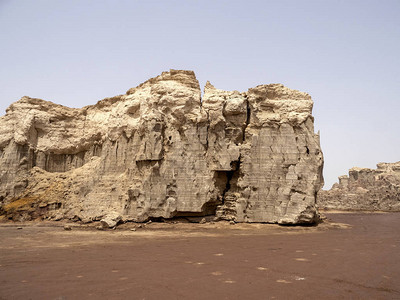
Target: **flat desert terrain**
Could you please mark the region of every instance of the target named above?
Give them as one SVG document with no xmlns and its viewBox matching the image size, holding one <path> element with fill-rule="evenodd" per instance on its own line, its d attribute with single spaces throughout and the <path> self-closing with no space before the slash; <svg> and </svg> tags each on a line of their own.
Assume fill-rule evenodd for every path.
<svg viewBox="0 0 400 300">
<path fill-rule="evenodd" d="M 22 224 L 0 223 L 0 299 L 342 299 L 400 299 L 400 213 L 326 213 L 327 219 L 317 227 L 287 227 L 264 224 L 248 224 L 210 223 L 202 224 L 180 223 L 152 223 L 132 231 L 139 224 L 127 223 L 114 230 L 100 231 L 90 227 L 72 225 L 72 231 L 65 231 L 62 223 L 28 223 Z"/>
</svg>

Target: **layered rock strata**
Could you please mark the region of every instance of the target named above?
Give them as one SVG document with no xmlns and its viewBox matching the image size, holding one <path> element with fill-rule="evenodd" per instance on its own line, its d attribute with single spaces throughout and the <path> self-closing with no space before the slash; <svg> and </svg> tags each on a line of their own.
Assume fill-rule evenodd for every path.
<svg viewBox="0 0 400 300">
<path fill-rule="evenodd" d="M 171 70 L 147 81 L 123 95 L 105 99 L 92 106 L 87 106 L 80 109 L 69 108 L 39 99 L 24 97 L 11 105 L 0 119 L 0 192 L 1 214 L 16 220 L 38 218 L 60 219 L 65 218 L 87 222 L 109 218 L 141 222 L 154 218 L 170 218 L 182 216 L 200 216 L 215 215 L 216 219 L 233 220 L 237 222 L 263 222 L 287 224 L 313 223 L 319 218 L 315 206 L 317 193 L 323 183 L 322 172 L 323 160 L 318 134 L 314 134 L 312 111 L 313 102 L 308 94 L 287 88 L 280 84 L 261 85 L 250 89 L 246 93 L 222 91 L 207 83 L 202 98 L 199 84 L 193 72 Z"/>
<path fill-rule="evenodd" d="M 329 191 L 320 190 L 319 194 L 318 201 L 318 206 L 326 209 L 349 210 L 371 210 L 394 211 L 400 211 L 400 162 L 395 163 L 381 163 L 377 164 L 377 169 L 361 168 L 353 168 L 349 170 L 349 175 L 339 176 L 339 183 L 335 183 Z"/>
</svg>

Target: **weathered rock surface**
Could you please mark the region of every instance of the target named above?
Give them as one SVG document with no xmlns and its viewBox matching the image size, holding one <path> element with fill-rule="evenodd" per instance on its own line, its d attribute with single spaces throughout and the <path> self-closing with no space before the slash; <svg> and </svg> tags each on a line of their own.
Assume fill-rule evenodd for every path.
<svg viewBox="0 0 400 300">
<path fill-rule="evenodd" d="M 101 223 L 104 228 L 111 228 L 115 227 L 122 218 L 119 213 L 115 212 L 111 212 L 105 216 L 100 220 Z"/>
<path fill-rule="evenodd" d="M 315 208 L 316 196 L 323 183 L 322 173 L 323 159 L 319 142 L 319 135 L 314 133 L 312 111 L 313 102 L 308 94 L 287 88 L 280 84 L 259 85 L 245 93 L 221 91 L 207 82 L 202 100 L 199 84 L 193 72 L 171 70 L 151 79 L 122 95 L 100 101 L 95 105 L 79 109 L 69 108 L 39 99 L 24 97 L 11 105 L 0 121 L 0 212 L 8 218 L 18 219 L 45 218 L 67 218 L 86 222 L 104 220 L 111 215 L 121 216 L 122 220 L 143 222 L 151 218 L 164 218 L 215 215 L 217 219 L 233 220 L 237 222 L 266 222 L 286 224 L 311 223 L 317 220 L 318 214 Z"/>
<path fill-rule="evenodd" d="M 349 170 L 349 175 L 339 176 L 339 183 L 335 183 L 332 187 L 332 189 L 327 191 L 321 190 L 318 197 L 318 206 L 327 209 L 350 210 L 371 210 L 394 211 L 400 211 L 400 162 L 395 163 L 381 163 L 377 164 L 377 169 L 361 168 L 353 168 Z"/>
</svg>

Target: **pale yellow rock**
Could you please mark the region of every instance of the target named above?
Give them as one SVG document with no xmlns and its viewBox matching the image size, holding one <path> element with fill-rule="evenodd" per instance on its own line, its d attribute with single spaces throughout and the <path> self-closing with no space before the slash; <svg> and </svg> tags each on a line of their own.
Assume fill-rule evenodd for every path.
<svg viewBox="0 0 400 300">
<path fill-rule="evenodd" d="M 289 89 L 279 84 L 257 86 L 244 93 L 218 90 L 207 82 L 202 100 L 199 84 L 192 71 L 170 70 L 130 90 L 126 94 L 104 99 L 96 104 L 79 109 L 69 108 L 42 100 L 25 97 L 11 105 L 0 121 L 0 213 L 17 220 L 47 217 L 60 220 L 60 214 L 66 218 L 86 222 L 113 219 L 144 221 L 150 218 L 171 218 L 177 216 L 197 216 L 214 215 L 218 218 L 237 222 L 304 223 L 316 222 L 318 215 L 315 207 L 316 195 L 323 182 L 322 171 L 323 159 L 318 135 L 314 133 L 312 111 L 313 102 L 308 94 Z"/>
<path fill-rule="evenodd" d="M 319 207 L 327 209 L 346 210 L 371 210 L 394 211 L 400 211 L 400 162 L 394 163 L 381 163 L 377 164 L 377 169 L 361 168 L 355 167 L 349 170 L 349 175 L 344 175 L 339 177 L 339 183 L 334 184 L 331 190 L 326 191 L 322 189 L 319 193 L 318 202 Z"/>
</svg>

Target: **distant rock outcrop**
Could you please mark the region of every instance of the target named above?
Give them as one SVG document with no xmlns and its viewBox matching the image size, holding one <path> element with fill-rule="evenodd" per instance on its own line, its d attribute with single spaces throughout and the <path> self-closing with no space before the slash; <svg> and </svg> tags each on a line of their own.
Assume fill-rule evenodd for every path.
<svg viewBox="0 0 400 300">
<path fill-rule="evenodd" d="M 286 224 L 313 223 L 319 218 L 315 208 L 316 196 L 323 183 L 322 174 L 323 159 L 318 135 L 314 133 L 312 111 L 313 102 L 308 94 L 287 88 L 280 84 L 260 85 L 245 93 L 221 91 L 207 83 L 202 100 L 199 84 L 193 72 L 171 70 L 151 79 L 122 95 L 102 100 L 95 105 L 79 109 L 69 108 L 38 99 L 24 97 L 9 107 L 5 116 L 0 118 L 0 214 L 15 220 L 46 218 L 57 220 L 64 218 L 86 222 L 103 220 L 143 222 L 151 218 L 170 218 L 182 216 L 198 216 L 215 215 L 216 219 L 233 220 L 239 222 L 266 222 Z"/>
<path fill-rule="evenodd" d="M 318 204 L 319 208 L 345 210 L 371 210 L 394 211 L 400 211 L 400 162 L 395 163 L 381 163 L 377 164 L 377 169 L 359 168 L 353 168 L 349 170 L 349 176 L 345 175 L 339 177 L 339 183 L 334 184 L 331 190 L 327 191 L 321 190 L 318 197 Z"/>
</svg>

